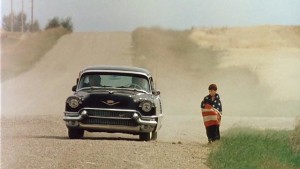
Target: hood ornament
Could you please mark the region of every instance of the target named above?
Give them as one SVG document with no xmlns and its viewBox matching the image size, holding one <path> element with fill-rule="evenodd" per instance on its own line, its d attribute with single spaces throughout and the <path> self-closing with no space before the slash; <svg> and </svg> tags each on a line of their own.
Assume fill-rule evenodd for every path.
<svg viewBox="0 0 300 169">
<path fill-rule="evenodd" d="M 107 105 L 112 106 L 120 103 L 121 102 L 116 102 L 113 100 L 105 100 L 107 101 L 103 101 L 101 102 Z"/>
</svg>

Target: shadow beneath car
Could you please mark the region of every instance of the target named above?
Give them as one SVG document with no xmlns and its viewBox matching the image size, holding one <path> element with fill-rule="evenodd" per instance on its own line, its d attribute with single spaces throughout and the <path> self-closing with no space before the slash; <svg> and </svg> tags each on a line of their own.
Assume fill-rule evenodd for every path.
<svg viewBox="0 0 300 169">
<path fill-rule="evenodd" d="M 80 139 L 76 139 L 79 140 L 110 140 L 119 141 L 117 140 L 124 141 L 141 141 L 137 138 L 133 138 L 113 137 L 94 137 L 86 136 L 88 137 L 84 137 Z M 77 140 L 75 139 L 71 139 L 67 136 L 20 136 L 18 137 L 25 138 L 30 138 L 43 139 L 47 139 L 64 140 Z"/>
<path fill-rule="evenodd" d="M 31 138 L 46 139 L 54 139 L 62 140 L 66 140 L 70 139 L 66 136 L 26 136 L 27 138 Z"/>
<path fill-rule="evenodd" d="M 140 141 L 139 139 L 135 138 L 131 138 L 117 137 L 84 137 L 81 139 L 86 140 L 112 140 L 117 141 L 115 140 L 128 141 Z"/>
</svg>

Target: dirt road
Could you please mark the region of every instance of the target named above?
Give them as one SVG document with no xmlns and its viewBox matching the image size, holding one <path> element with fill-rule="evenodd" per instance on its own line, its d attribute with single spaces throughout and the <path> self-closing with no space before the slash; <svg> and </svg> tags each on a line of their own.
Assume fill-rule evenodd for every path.
<svg viewBox="0 0 300 169">
<path fill-rule="evenodd" d="M 158 142 L 143 142 L 139 141 L 137 136 L 117 134 L 106 134 L 86 133 L 84 140 L 68 140 L 65 127 L 60 117 L 56 117 L 49 115 L 40 116 L 20 118 L 12 120 L 3 119 L 2 130 L 3 130 L 2 151 L 2 168 L 206 168 L 205 161 L 208 151 L 207 145 L 198 143 L 192 143 L 172 144 L 172 142 L 156 141 Z"/>
<path fill-rule="evenodd" d="M 62 37 L 59 41 L 30 71 L 26 72 L 21 75 L 2 84 L 2 147 L 1 168 L 206 168 L 205 162 L 208 152 L 208 148 L 204 140 L 201 141 L 203 134 L 200 129 L 192 133 L 195 141 L 184 142 L 189 139 L 187 137 L 184 141 L 180 136 L 176 134 L 180 128 L 181 122 L 168 122 L 166 116 L 165 131 L 160 134 L 162 137 L 156 142 L 141 142 L 137 140 L 138 136 L 125 135 L 121 134 L 89 133 L 85 133 L 85 140 L 69 140 L 67 137 L 67 130 L 62 119 L 65 99 L 71 92 L 71 88 L 74 84 L 79 71 L 87 65 L 102 64 L 131 65 L 131 52 L 130 54 L 131 37 L 130 33 L 77 33 Z M 178 144 L 178 141 L 182 141 L 182 144 Z"/>
</svg>

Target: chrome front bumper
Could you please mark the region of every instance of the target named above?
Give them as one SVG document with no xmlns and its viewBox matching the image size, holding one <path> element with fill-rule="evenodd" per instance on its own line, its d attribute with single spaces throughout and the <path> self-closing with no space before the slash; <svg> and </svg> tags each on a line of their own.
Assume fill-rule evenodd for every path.
<svg viewBox="0 0 300 169">
<path fill-rule="evenodd" d="M 71 127 L 80 128 L 88 130 L 102 131 L 115 132 L 128 132 L 132 133 L 145 132 L 152 132 L 156 129 L 157 123 L 156 119 L 161 118 L 162 118 L 162 115 L 156 116 L 142 116 L 138 113 L 137 112 L 133 113 L 132 117 L 126 119 L 131 119 L 135 121 L 138 125 L 139 126 L 134 126 L 114 125 L 92 124 L 85 124 L 80 121 L 84 120 L 88 116 L 87 112 L 84 110 L 79 113 L 75 112 L 65 112 L 65 117 L 64 115 L 63 119 L 66 123 L 67 127 Z M 110 117 L 113 119 L 121 119 L 123 118 Z M 108 117 L 104 117 L 102 118 L 106 118 Z M 100 118 L 102 117 L 97 117 Z"/>
</svg>

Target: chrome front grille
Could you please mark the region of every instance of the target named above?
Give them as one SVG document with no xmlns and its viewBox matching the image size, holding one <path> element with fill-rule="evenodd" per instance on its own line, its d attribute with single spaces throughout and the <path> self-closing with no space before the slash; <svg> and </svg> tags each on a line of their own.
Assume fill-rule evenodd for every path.
<svg viewBox="0 0 300 169">
<path fill-rule="evenodd" d="M 132 118 L 132 116 L 134 112 L 128 111 L 125 112 L 125 111 L 104 110 L 98 110 L 90 109 L 92 110 L 87 110 L 88 117 L 89 116 L 102 117 L 123 118 Z"/>
<path fill-rule="evenodd" d="M 138 126 L 137 122 L 133 119 L 132 120 L 133 114 L 136 111 L 132 110 L 125 110 L 127 111 L 121 110 L 116 110 L 98 109 L 86 109 L 87 113 L 87 117 L 81 122 L 84 124 L 92 124 L 111 125 L 117 125 L 134 126 Z"/>
<path fill-rule="evenodd" d="M 132 126 L 136 126 L 138 125 L 134 120 L 130 119 L 131 120 L 115 119 L 109 119 L 95 118 L 91 118 L 89 117 L 85 119 L 81 122 L 84 124 L 93 124 L 110 125 L 119 125 Z"/>
</svg>

